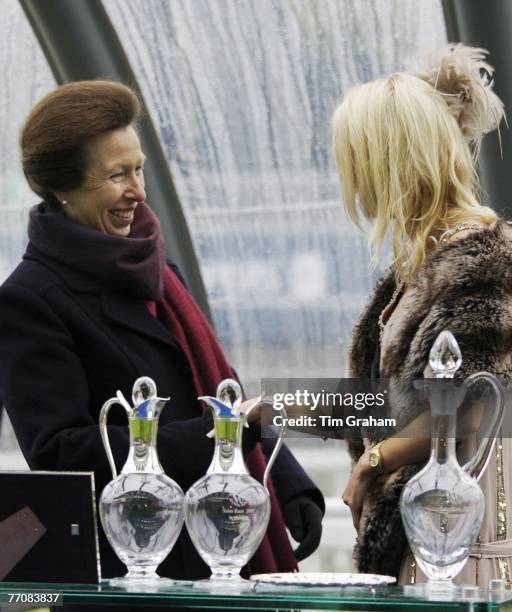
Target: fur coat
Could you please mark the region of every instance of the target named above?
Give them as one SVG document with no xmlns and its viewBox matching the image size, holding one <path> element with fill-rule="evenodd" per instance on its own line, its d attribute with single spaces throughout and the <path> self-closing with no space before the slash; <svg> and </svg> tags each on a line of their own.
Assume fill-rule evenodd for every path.
<svg viewBox="0 0 512 612">
<path fill-rule="evenodd" d="M 464 377 L 477 371 L 486 370 L 496 375 L 508 388 L 512 379 L 512 224 L 501 219 L 493 228 L 476 232 L 462 239 L 449 242 L 441 247 L 423 264 L 401 300 L 402 315 L 395 334 L 380 357 L 380 377 L 390 379 L 390 409 L 400 428 L 415 418 L 424 408 L 414 401 L 413 381 L 429 375 L 428 358 L 431 347 L 441 330 L 449 330 L 455 335 L 462 353 L 463 363 L 456 376 Z M 363 518 L 354 554 L 359 571 L 398 575 L 401 561 L 406 551 L 406 541 L 401 522 L 398 504 L 403 485 L 421 466 L 407 464 L 393 473 L 378 476 L 363 505 Z M 394 269 L 389 268 L 378 282 L 354 329 L 349 357 L 350 376 L 369 378 L 379 348 L 378 316 L 389 302 L 395 287 Z M 349 440 L 349 451 L 356 462 L 364 450 L 362 439 Z"/>
</svg>

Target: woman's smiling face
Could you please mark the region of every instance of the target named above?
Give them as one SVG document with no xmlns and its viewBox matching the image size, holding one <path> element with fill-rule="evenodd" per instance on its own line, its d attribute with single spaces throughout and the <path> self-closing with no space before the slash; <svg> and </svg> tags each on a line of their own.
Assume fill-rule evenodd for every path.
<svg viewBox="0 0 512 612">
<path fill-rule="evenodd" d="M 132 126 L 101 134 L 85 144 L 86 167 L 84 181 L 79 188 L 55 194 L 61 202 L 66 201 L 62 206 L 64 213 L 74 221 L 101 232 L 118 236 L 129 236 L 134 216 L 134 211 L 138 202 L 144 201 L 146 197 L 143 170 L 145 157 L 140 148 L 140 141 Z"/>
</svg>

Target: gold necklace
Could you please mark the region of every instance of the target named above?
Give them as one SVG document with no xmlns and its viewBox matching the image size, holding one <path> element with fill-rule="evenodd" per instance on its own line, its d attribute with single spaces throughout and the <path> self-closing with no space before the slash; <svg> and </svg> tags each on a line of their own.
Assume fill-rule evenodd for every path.
<svg viewBox="0 0 512 612">
<path fill-rule="evenodd" d="M 482 225 L 473 221 L 467 221 L 447 230 L 439 236 L 438 244 L 441 246 L 448 242 L 451 237 L 457 233 L 461 231 L 468 230 L 479 230 L 484 229 Z"/>
</svg>

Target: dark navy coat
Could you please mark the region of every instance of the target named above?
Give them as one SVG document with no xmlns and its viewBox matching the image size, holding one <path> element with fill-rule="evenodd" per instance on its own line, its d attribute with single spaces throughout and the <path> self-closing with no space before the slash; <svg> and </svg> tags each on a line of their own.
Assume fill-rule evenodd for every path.
<svg viewBox="0 0 512 612">
<path fill-rule="evenodd" d="M 159 458 L 166 473 L 180 484 L 184 491 L 207 471 L 213 452 L 213 441 L 206 437 L 213 423 L 203 416 L 196 396 L 190 370 L 183 353 L 164 326 L 150 314 L 145 305 L 43 255 L 30 245 L 23 261 L 0 288 L 0 395 L 11 420 L 22 451 L 31 469 L 95 471 L 97 497 L 112 477 L 99 433 L 98 418 L 102 404 L 120 388 L 127 399 L 131 397 L 131 387 L 138 376 L 149 375 L 156 381 L 159 396 L 171 397 L 160 418 L 158 441 Z M 323 506 L 322 496 L 287 449 L 283 448 L 272 471 L 275 487 L 281 503 L 306 490 Z M 163 575 L 181 579 L 207 578 L 210 572 L 193 547 L 184 528 L 177 543 L 158 571 Z M 122 468 L 128 452 L 128 432 L 126 416 L 121 407 L 113 407 L 109 416 L 109 436 L 118 471 Z M 100 542 L 103 576 L 123 575 L 125 570 L 101 533 Z M 249 450 L 255 443 L 254 434 L 248 433 L 245 443 Z"/>
</svg>

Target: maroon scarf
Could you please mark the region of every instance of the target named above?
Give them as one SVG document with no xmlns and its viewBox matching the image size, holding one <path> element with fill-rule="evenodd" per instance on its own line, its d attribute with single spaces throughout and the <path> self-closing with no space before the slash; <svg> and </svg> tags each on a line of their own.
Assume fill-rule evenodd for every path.
<svg viewBox="0 0 512 612">
<path fill-rule="evenodd" d="M 28 234 L 31 244 L 44 254 L 108 285 L 146 302 L 149 309 L 163 324 L 182 349 L 190 366 L 196 395 L 214 395 L 218 384 L 224 378 L 233 377 L 233 372 L 226 359 L 214 332 L 192 297 L 172 270 L 166 265 L 164 243 L 159 222 L 147 203 L 138 203 L 129 238 L 105 234 L 71 221 L 62 213 L 47 212 L 43 204 L 31 210 Z M 271 504 L 271 515 L 267 531 L 258 549 L 250 562 L 250 573 L 283 572 L 297 570 L 297 563 L 288 539 L 281 510 L 272 481 L 267 481 Z M 247 461 L 250 474 L 262 483 L 266 463 L 261 445 L 257 444 Z"/>
</svg>

